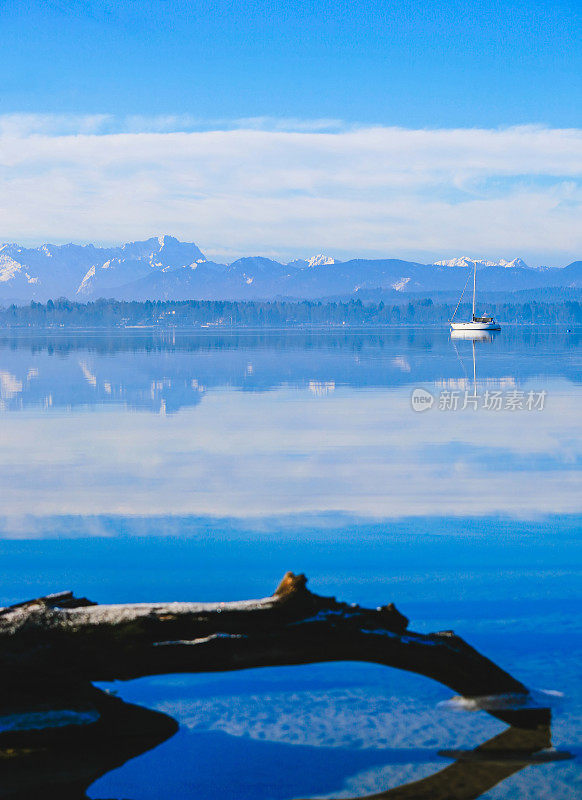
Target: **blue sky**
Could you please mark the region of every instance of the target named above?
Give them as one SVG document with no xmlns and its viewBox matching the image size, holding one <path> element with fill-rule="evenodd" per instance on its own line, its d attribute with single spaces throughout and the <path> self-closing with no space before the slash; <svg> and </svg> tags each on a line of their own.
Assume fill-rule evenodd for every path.
<svg viewBox="0 0 582 800">
<path fill-rule="evenodd" d="M 2 103 L 4 112 L 54 112 L 156 115 L 187 114 L 206 120 L 252 117 L 337 118 L 352 122 L 415 127 L 474 127 L 538 123 L 559 127 L 578 126 L 582 96 L 581 4 L 578 0 L 511 2 L 470 2 L 466 0 L 346 2 L 342 0 L 270 0 L 216 0 L 209 2 L 94 0 L 19 0 L 2 4 Z"/>
<path fill-rule="evenodd" d="M 394 256 L 424 261 L 463 255 L 509 259 L 519 255 L 533 265 L 562 266 L 582 256 L 582 85 L 581 8 L 580 0 L 518 2 L 368 2 L 239 2 L 116 2 L 112 0 L 20 1 L 1 4 L 0 94 L 0 241 L 114 243 L 166 233 L 196 242 L 208 256 L 225 260 L 256 253 L 285 260 L 325 251 L 340 258 Z"/>
</svg>

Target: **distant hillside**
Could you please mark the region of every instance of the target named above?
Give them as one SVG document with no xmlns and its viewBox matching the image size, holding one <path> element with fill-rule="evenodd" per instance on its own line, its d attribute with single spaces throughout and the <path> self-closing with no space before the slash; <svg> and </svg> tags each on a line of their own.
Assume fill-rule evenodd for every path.
<svg viewBox="0 0 582 800">
<path fill-rule="evenodd" d="M 300 300 L 360 298 L 367 301 L 390 301 L 412 295 L 434 296 L 438 293 L 460 294 L 473 265 L 477 263 L 479 292 L 503 293 L 550 288 L 582 289 L 582 260 L 561 269 L 554 268 L 532 269 L 520 258 L 495 262 L 464 257 L 427 264 L 396 259 L 354 259 L 343 262 L 323 254 L 285 264 L 259 256 L 241 258 L 228 265 L 208 261 L 197 245 L 165 235 L 110 248 L 87 245 L 46 245 L 36 248 L 25 248 L 15 244 L 0 245 L 0 304 L 40 302 L 61 297 L 88 302 L 102 297 L 120 300 Z"/>
</svg>

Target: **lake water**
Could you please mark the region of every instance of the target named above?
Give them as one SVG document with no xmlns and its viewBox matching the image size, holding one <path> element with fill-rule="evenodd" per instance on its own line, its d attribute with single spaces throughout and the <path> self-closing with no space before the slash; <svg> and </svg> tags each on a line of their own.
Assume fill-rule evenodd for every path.
<svg viewBox="0 0 582 800">
<path fill-rule="evenodd" d="M 574 759 L 519 769 L 480 796 L 487 798 L 580 798 L 581 687 L 582 331 L 506 328 L 497 336 L 476 341 L 456 339 L 439 330 L 228 332 L 198 331 L 0 332 L 0 605 L 70 588 L 99 602 L 174 600 L 233 600 L 270 594 L 286 570 L 307 573 L 311 590 L 373 607 L 393 600 L 417 631 L 452 629 L 531 688 L 553 691 L 553 744 Z M 424 678 L 373 665 L 344 663 L 271 669 L 214 675 L 170 675 L 113 685 L 121 698 L 170 713 L 181 725 L 177 735 L 104 775 L 87 791 L 90 798 L 286 800 L 299 797 L 352 797 L 385 791 L 442 770 L 450 763 L 437 751 L 478 746 L 505 727 L 483 712 L 460 713 L 443 704 L 452 692 Z"/>
</svg>

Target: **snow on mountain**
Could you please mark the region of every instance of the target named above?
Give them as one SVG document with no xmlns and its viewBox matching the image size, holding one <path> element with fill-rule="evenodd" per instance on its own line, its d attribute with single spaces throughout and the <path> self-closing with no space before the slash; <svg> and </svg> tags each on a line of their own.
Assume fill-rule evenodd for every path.
<svg viewBox="0 0 582 800">
<path fill-rule="evenodd" d="M 498 265 L 506 268 L 512 268 L 529 269 L 529 267 L 522 259 L 517 257 L 513 259 L 513 260 L 509 262 L 505 262 L 501 260 Z"/>
<path fill-rule="evenodd" d="M 14 281 L 17 276 L 26 275 L 23 265 L 14 259 L 9 255 L 2 252 L 4 248 L 0 248 L 0 282 Z M 28 280 L 34 282 L 36 279 L 32 279 L 28 275 Z"/>
<path fill-rule="evenodd" d="M 13 243 L 0 245 L 0 300 L 18 301 L 45 300 L 62 296 L 85 299 L 101 295 L 105 292 L 155 271 L 203 263 L 207 259 L 195 244 L 182 242 L 171 236 L 165 235 L 109 248 L 100 248 L 93 245 L 59 245 L 45 244 L 37 248 L 25 248 Z"/>
<path fill-rule="evenodd" d="M 247 297 L 264 298 L 276 295 L 280 286 L 294 270 L 276 261 L 263 257 L 244 257 L 230 264 L 225 275 L 225 285 L 228 292 L 228 297 L 234 299 L 241 299 Z"/>
<path fill-rule="evenodd" d="M 227 266 L 207 261 L 201 263 L 175 269 L 158 271 L 117 288 L 110 296 L 120 299 L 166 299 L 173 300 L 196 299 L 225 299 L 230 300 L 265 299 L 277 296 L 286 282 L 296 270 L 266 257 L 244 257 Z"/>
<path fill-rule="evenodd" d="M 410 281 L 412 277 L 401 277 L 399 280 L 391 284 L 392 288 L 396 291 L 404 291 L 407 285 Z"/>
<path fill-rule="evenodd" d="M 195 267 L 206 260 L 199 248 L 194 243 L 183 243 L 171 236 L 165 235 L 138 242 L 128 243 L 119 248 L 120 254 L 116 257 L 108 259 L 101 264 L 94 264 L 87 272 L 78 286 L 77 293 L 80 297 L 99 296 L 116 287 L 142 278 L 154 271 L 162 271 L 189 266 Z"/>
<path fill-rule="evenodd" d="M 303 269 L 309 267 L 315 267 L 340 263 L 333 257 L 322 254 L 318 254 L 307 259 L 296 259 L 288 263 L 288 266 L 299 269 Z"/>
<path fill-rule="evenodd" d="M 515 258 L 510 261 L 503 259 L 492 261 L 481 259 L 474 259 L 466 256 L 452 259 L 436 261 L 434 265 L 438 266 L 461 267 L 467 267 L 476 265 L 479 267 L 493 267 L 498 266 L 506 268 L 516 268 L 529 269 L 528 265 L 520 258 Z"/>
<path fill-rule="evenodd" d="M 0 246 L 0 300 L 4 298 L 18 298 L 25 301 L 47 299 L 51 297 L 74 296 L 74 290 L 88 269 L 94 262 L 98 249 L 91 245 L 82 246 L 69 244 L 60 246 L 47 244 L 37 248 L 25 248 L 13 243 Z"/>
<path fill-rule="evenodd" d="M 123 299 L 170 299 L 263 300 L 280 298 L 317 300 L 327 298 L 367 297 L 371 299 L 383 293 L 389 298 L 413 293 L 460 292 L 466 280 L 466 268 L 476 264 L 480 272 L 479 285 L 481 291 L 510 291 L 548 287 L 579 287 L 582 282 L 580 261 L 563 269 L 531 269 L 521 259 L 490 261 L 465 257 L 439 261 L 429 265 L 395 259 L 353 259 L 342 262 L 323 254 L 293 261 L 286 265 L 265 257 L 244 257 L 228 265 L 208 261 L 196 245 L 165 235 L 108 248 L 85 245 L 46 245 L 36 248 L 24 248 L 16 244 L 0 245 L 0 303 L 40 301 L 62 297 L 84 301 L 103 297 Z"/>
<path fill-rule="evenodd" d="M 333 257 L 322 254 L 318 254 L 308 259 L 308 267 L 315 267 L 325 265 L 329 265 L 333 264 L 338 263 Z"/>
</svg>

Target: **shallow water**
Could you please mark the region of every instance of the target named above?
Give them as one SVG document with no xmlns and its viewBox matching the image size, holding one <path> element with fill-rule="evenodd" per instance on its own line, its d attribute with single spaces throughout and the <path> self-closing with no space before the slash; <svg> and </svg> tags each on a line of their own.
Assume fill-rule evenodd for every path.
<svg viewBox="0 0 582 800">
<path fill-rule="evenodd" d="M 507 328 L 490 341 L 451 340 L 446 332 L 423 329 L 359 332 L 4 332 L 0 334 L 0 484 L 2 492 L 0 605 L 68 588 L 102 602 L 190 599 L 225 600 L 268 595 L 286 570 L 306 572 L 314 591 L 373 606 L 393 600 L 419 632 L 451 628 L 531 687 L 564 693 L 554 701 L 553 744 L 580 756 L 580 637 L 582 481 L 582 334 L 578 331 Z M 504 728 L 484 713 L 455 713 L 445 702 L 452 693 L 426 679 L 371 665 L 349 663 L 260 670 L 216 676 L 167 676 L 114 685 L 122 698 L 171 713 L 182 725 L 178 735 L 99 779 L 89 790 L 90 798 L 236 798 L 349 797 L 382 791 L 437 772 L 449 763 L 438 750 L 475 747 Z M 489 790 L 482 797 L 574 798 L 581 795 L 579 757 L 571 761 L 526 767 Z M 428 411 L 412 410 L 415 388 L 434 397 Z"/>
</svg>

